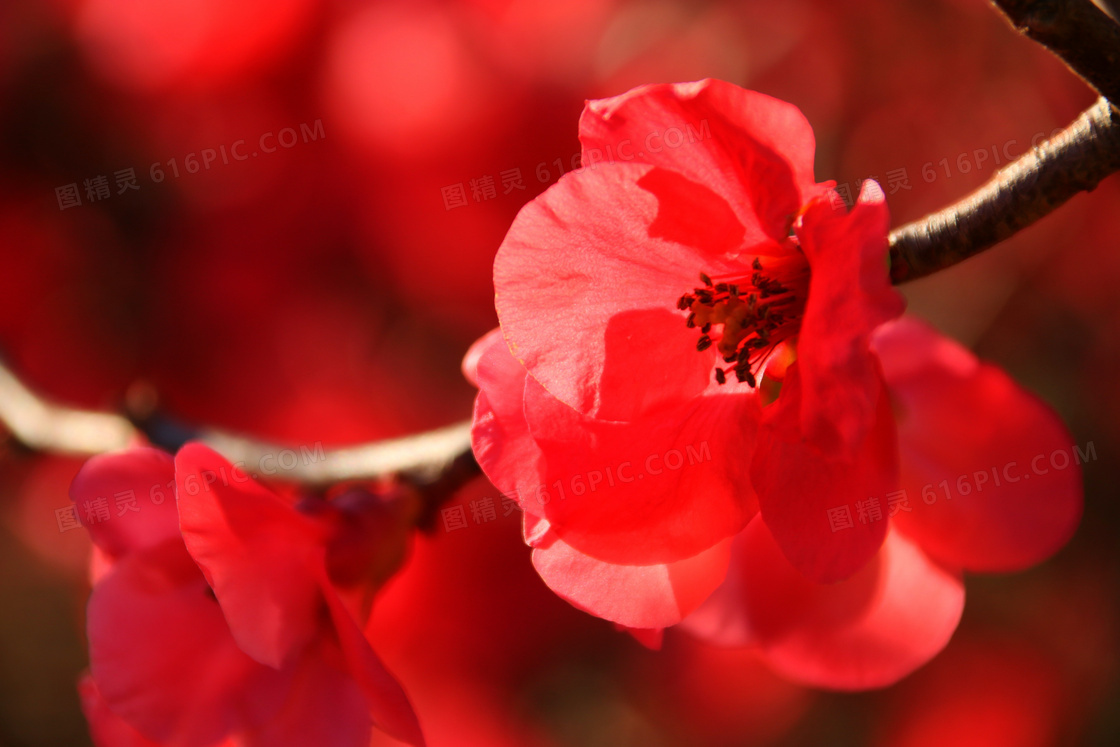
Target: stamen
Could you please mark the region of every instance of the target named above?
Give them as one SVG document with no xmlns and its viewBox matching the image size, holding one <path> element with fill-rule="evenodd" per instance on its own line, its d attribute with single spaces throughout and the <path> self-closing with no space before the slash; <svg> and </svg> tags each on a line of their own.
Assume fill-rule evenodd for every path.
<svg viewBox="0 0 1120 747">
<path fill-rule="evenodd" d="M 689 312 L 685 322 L 688 328 L 699 328 L 701 333 L 695 348 L 701 353 L 714 345 L 724 363 L 735 364 L 729 368 L 715 367 L 715 378 L 720 385 L 726 383 L 728 373 L 734 371 L 737 380 L 755 388 L 767 360 L 781 342 L 797 333 L 807 297 L 809 269 L 803 256 L 799 252 L 786 256 L 769 259 L 765 268 L 759 256 L 752 259 L 749 275 L 716 280 L 704 272 L 698 273 L 703 286 L 681 296 L 677 303 L 678 310 Z"/>
</svg>

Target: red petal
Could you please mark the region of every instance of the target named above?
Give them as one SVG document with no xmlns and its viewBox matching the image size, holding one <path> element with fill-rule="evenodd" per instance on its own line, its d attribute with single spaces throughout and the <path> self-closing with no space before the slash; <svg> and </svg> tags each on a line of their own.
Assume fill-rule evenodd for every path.
<svg viewBox="0 0 1120 747">
<path fill-rule="evenodd" d="M 387 670 L 331 585 L 324 568 L 319 579 L 321 591 L 327 603 L 344 659 L 351 675 L 365 696 L 368 709 L 374 725 L 396 739 L 418 747 L 422 747 L 425 743 L 416 715 L 403 689 Z"/>
<path fill-rule="evenodd" d="M 659 629 L 676 624 L 700 605 L 709 594 L 720 585 L 725 575 L 730 555 L 730 538 L 693 557 L 668 564 L 648 565 L 618 565 L 604 562 L 583 554 L 566 543 L 553 532 L 548 532 L 535 542 L 532 557 L 534 567 L 548 586 L 560 596 L 578 608 L 627 628 Z"/>
<path fill-rule="evenodd" d="M 811 582 L 789 564 L 761 517 L 753 521 L 737 543 L 729 582 L 737 589 L 734 596 L 717 592 L 698 614 L 713 616 L 709 605 L 721 604 L 725 618 L 736 619 L 741 630 L 747 630 L 768 664 L 789 679 L 816 686 L 847 690 L 881 687 L 897 681 L 936 655 L 947 643 L 959 621 L 965 599 L 961 577 L 927 558 L 913 543 L 897 532 L 890 532 L 877 558 L 855 575 L 839 583 L 824 585 Z"/>
<path fill-rule="evenodd" d="M 80 516 L 97 546 L 111 558 L 119 558 L 130 552 L 149 547 L 179 536 L 178 514 L 176 510 L 174 484 L 174 462 L 169 454 L 154 448 L 138 447 L 114 453 L 94 456 L 85 463 L 71 483 L 70 494 Z M 108 511 L 108 519 L 87 520 L 87 503 L 104 500 L 104 510 Z"/>
<path fill-rule="evenodd" d="M 495 328 L 474 342 L 465 354 L 462 364 L 462 371 L 464 375 L 474 386 L 479 387 L 478 370 L 479 363 L 484 353 L 499 343 L 504 345 L 504 339 L 500 328 Z"/>
<path fill-rule="evenodd" d="M 887 262 L 889 213 L 881 190 L 872 180 L 865 181 L 858 203 L 849 214 L 833 208 L 825 198 L 814 202 L 807 210 L 798 233 L 811 270 L 810 291 L 798 342 L 798 362 L 803 387 L 802 424 L 804 435 L 826 450 L 854 452 L 875 419 L 882 378 L 869 342 L 874 328 L 902 313 L 904 300 L 890 285 Z"/>
<path fill-rule="evenodd" d="M 485 336 L 473 345 L 466 360 L 470 362 L 470 376 L 480 390 L 475 402 L 471 436 L 474 455 L 484 473 L 497 488 L 507 495 L 516 498 L 518 485 L 531 485 L 539 483 L 540 449 L 530 435 L 523 408 L 526 370 L 510 353 L 498 329 Z"/>
<path fill-rule="evenodd" d="M 364 694 L 345 670 L 345 663 L 338 651 L 325 650 L 332 645 L 310 646 L 297 661 L 291 690 L 280 714 L 262 727 L 240 736 L 241 747 L 305 747 L 309 745 L 329 745 L 333 747 L 369 747 L 372 723 Z"/>
<path fill-rule="evenodd" d="M 1083 454 L 1051 407 L 1020 387 L 999 368 L 980 362 L 968 351 L 921 322 L 907 319 L 885 326 L 875 337 L 888 388 L 900 409 L 899 426 L 903 485 L 911 512 L 899 510 L 893 521 L 933 556 L 974 571 L 1010 571 L 1029 567 L 1049 557 L 1067 542 L 1079 524 L 1082 508 L 1081 461 L 1093 455 L 1091 443 Z"/>
<path fill-rule="evenodd" d="M 146 738 L 128 723 L 111 711 L 105 702 L 91 676 L 85 673 L 78 682 L 78 689 L 82 710 L 89 725 L 90 735 L 96 747 L 161 747 L 160 745 Z"/>
<path fill-rule="evenodd" d="M 611 563 L 653 565 L 693 557 L 740 531 L 757 510 L 744 455 L 751 452 L 760 411 L 756 396 L 732 394 L 700 397 L 680 407 L 656 411 L 631 424 L 588 419 L 547 394 L 531 377 L 526 380 L 525 416 L 543 455 L 540 481 L 535 485 L 519 485 L 520 499 L 527 510 L 543 514 L 560 537 L 581 552 Z"/>
<path fill-rule="evenodd" d="M 930 660 L 946 646 L 960 619 L 964 603 L 964 587 L 959 572 L 951 572 L 925 556 L 915 545 L 897 532 L 890 532 L 875 563 L 848 580 L 832 585 L 817 585 L 803 578 L 784 558 L 761 521 L 756 536 L 748 537 L 748 567 L 766 569 L 767 573 L 748 574 L 746 584 L 752 608 L 758 611 L 752 618 L 763 656 L 771 666 L 789 679 L 824 687 L 851 690 L 891 685 Z"/>
<path fill-rule="evenodd" d="M 899 485 L 897 442 L 889 399 L 883 391 L 879 399 L 875 422 L 851 458 L 821 450 L 801 436 L 796 415 L 802 411 L 802 391 L 799 362 L 789 370 L 777 403 L 767 410 L 751 465 L 751 478 L 757 492 L 761 513 L 790 562 L 812 580 L 826 584 L 852 575 L 875 555 L 887 531 L 887 496 Z M 858 502 L 877 501 L 881 515 L 877 519 L 870 505 L 861 523 Z M 842 529 L 834 511 L 841 512 L 845 506 L 852 525 Z"/>
<path fill-rule="evenodd" d="M 91 673 L 105 701 L 113 711 L 151 740 L 179 747 L 209 747 L 233 731 L 259 724 L 274 716 L 287 691 L 288 676 L 257 663 L 238 648 L 217 603 L 209 595 L 204 578 L 180 541 L 174 540 L 126 555 L 94 588 L 87 607 Z"/>
<path fill-rule="evenodd" d="M 788 219 L 822 187 L 815 184 L 813 173 L 815 142 L 811 126 L 796 106 L 722 81 L 708 79 L 691 83 L 640 86 L 620 96 L 588 102 L 579 122 L 583 165 L 595 167 L 601 160 L 632 160 L 672 170 L 697 183 L 708 185 L 729 202 L 746 228 L 748 244 L 771 239 L 782 242 L 788 229 Z"/>
<path fill-rule="evenodd" d="M 717 353 L 697 354 L 697 331 L 686 328 L 684 314 L 676 309 L 679 297 L 699 284 L 699 273 L 729 274 L 743 269 L 727 255 L 727 247 L 736 244 L 727 227 L 710 235 L 693 231 L 694 223 L 681 223 L 680 215 L 709 216 L 727 209 L 726 203 L 705 187 L 671 175 L 659 179 L 648 165 L 607 164 L 595 169 L 571 173 L 521 210 L 499 250 L 494 267 L 497 312 L 512 353 L 558 399 L 581 412 L 604 419 L 629 420 L 657 406 L 694 397 L 709 386 Z M 686 234 L 704 245 L 698 248 L 676 242 Z"/>
<path fill-rule="evenodd" d="M 279 669 L 317 634 L 322 607 L 316 579 L 317 565 L 322 563 L 321 529 L 208 447 L 198 443 L 188 443 L 178 453 L 175 460 L 181 526 L 186 547 L 201 569 L 220 603 L 235 639 L 243 650 L 258 661 Z"/>
</svg>

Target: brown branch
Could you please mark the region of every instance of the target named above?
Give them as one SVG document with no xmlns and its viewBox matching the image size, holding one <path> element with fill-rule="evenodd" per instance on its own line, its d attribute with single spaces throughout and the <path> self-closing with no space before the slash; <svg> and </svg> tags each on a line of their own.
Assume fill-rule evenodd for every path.
<svg viewBox="0 0 1120 747">
<path fill-rule="evenodd" d="M 244 464 L 244 469 L 267 475 L 271 479 L 295 482 L 310 486 L 326 486 L 340 482 L 378 479 L 389 476 L 405 476 L 410 483 L 417 485 L 430 485 L 438 481 L 459 455 L 470 452 L 470 422 L 466 421 L 435 430 L 399 438 L 333 449 L 300 447 L 297 454 L 295 449 L 214 430 L 202 431 L 197 439 L 209 445 L 232 462 Z M 293 454 L 294 466 L 288 468 L 280 459 L 281 452 Z"/>
<path fill-rule="evenodd" d="M 4 364 L 0 362 L 0 424 L 5 425 L 16 440 L 28 448 L 75 456 L 88 456 L 124 448 L 138 437 L 138 433 L 128 420 L 118 415 L 79 410 L 46 402 L 26 387 Z"/>
<path fill-rule="evenodd" d="M 1000 170 L 980 188 L 953 205 L 890 232 L 891 279 L 895 284 L 922 277 L 946 268 L 991 247 L 1048 214 L 1080 192 L 1092 190 L 1106 177 L 1120 169 L 1120 112 L 1108 102 L 1120 102 L 1120 26 L 1089 0 L 993 0 L 993 4 L 1025 35 L 1048 48 L 1103 97 L 1067 128 Z"/>
<path fill-rule="evenodd" d="M 980 188 L 953 205 L 892 231 L 890 235 L 891 280 L 896 284 L 922 277 L 955 264 L 993 246 L 1048 214 L 1080 192 L 1093 190 L 1101 180 L 1120 169 L 1120 112 L 1102 98 L 1062 132 L 1039 145 L 999 171 Z"/>
<path fill-rule="evenodd" d="M 1090 0 L 992 0 L 1021 33 L 1046 47 L 1100 94 L 1114 103 L 1120 102 L 1120 26 Z"/>
<path fill-rule="evenodd" d="M 6 426 L 16 441 L 33 450 L 88 457 L 121 449 L 144 439 L 173 453 L 188 440 L 203 441 L 248 473 L 272 480 L 296 482 L 309 487 L 322 487 L 341 482 L 376 480 L 391 477 L 419 489 L 429 512 L 457 489 L 481 473 L 470 450 L 470 421 L 407 437 L 333 449 L 302 446 L 295 449 L 213 429 L 196 430 L 151 414 L 130 419 L 117 414 L 77 410 L 50 402 L 27 388 L 7 367 L 0 362 L 0 425 Z"/>
</svg>

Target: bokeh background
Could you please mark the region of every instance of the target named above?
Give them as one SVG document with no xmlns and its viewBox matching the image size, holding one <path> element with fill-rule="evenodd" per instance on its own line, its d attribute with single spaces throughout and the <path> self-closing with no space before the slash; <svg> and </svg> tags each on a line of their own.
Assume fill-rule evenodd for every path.
<svg viewBox="0 0 1120 747">
<path fill-rule="evenodd" d="M 470 341 L 494 325 L 490 262 L 518 208 L 578 163 L 577 119 L 585 99 L 618 94 L 637 84 L 719 77 L 796 103 L 818 134 L 817 176 L 851 186 L 871 176 L 883 183 L 895 226 L 942 206 L 983 182 L 1002 161 L 1072 120 L 1095 96 L 1057 61 L 1013 31 L 983 0 L 712 0 L 430 0 L 3 0 L 0 4 L 0 354 L 28 385 L 61 402 L 116 410 L 135 387 L 158 393 L 160 406 L 183 421 L 229 428 L 294 445 L 341 444 L 413 432 L 468 417 L 473 394 L 457 366 Z M 816 692 L 782 681 L 743 651 L 719 651 L 671 633 L 659 654 L 560 601 L 536 579 L 513 514 L 418 538 L 406 568 L 385 590 L 371 627 L 374 644 L 410 693 L 433 746 L 875 745 L 883 747 L 1120 744 L 1118 556 L 1120 452 L 1120 176 L 1114 178 L 976 260 L 905 288 L 912 310 L 1007 370 L 1061 411 L 1080 446 L 1096 455 L 1085 467 L 1086 515 L 1074 540 L 1050 562 L 1019 575 L 969 578 L 964 622 L 943 655 L 896 687 L 857 695 Z M 0 431 L 0 746 L 88 745 L 74 684 L 85 663 L 83 622 L 88 542 L 82 530 L 60 531 L 56 516 L 79 461 L 29 452 Z M 496 492 L 479 483 L 452 500 L 465 505 Z"/>
</svg>

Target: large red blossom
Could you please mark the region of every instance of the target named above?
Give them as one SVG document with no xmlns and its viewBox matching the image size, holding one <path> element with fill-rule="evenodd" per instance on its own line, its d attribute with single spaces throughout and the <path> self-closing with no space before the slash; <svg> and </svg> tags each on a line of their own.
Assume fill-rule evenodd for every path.
<svg viewBox="0 0 1120 747">
<path fill-rule="evenodd" d="M 1043 560 L 1068 540 L 1080 515 L 1080 470 L 1075 462 L 1012 483 L 979 476 L 1059 451 L 1073 457 L 1072 441 L 1057 417 L 1003 374 L 916 321 L 894 321 L 904 307 L 887 274 L 888 215 L 881 189 L 869 180 L 852 210 L 836 209 L 812 174 L 813 134 L 796 107 L 710 79 L 692 84 L 649 86 L 587 105 L 579 126 L 586 168 L 568 175 L 521 211 L 494 261 L 499 329 L 478 341 L 464 362 L 464 373 L 478 386 L 473 435 L 475 454 L 490 480 L 521 503 L 535 567 L 550 587 L 577 606 L 631 629 L 654 630 L 679 623 L 719 589 L 688 626 L 709 636 L 760 647 L 775 667 L 798 680 L 840 688 L 874 687 L 898 679 L 939 651 L 955 628 L 964 601 L 960 570 L 1011 570 Z M 928 486 L 955 485 L 959 474 L 984 485 L 930 502 Z"/>
<path fill-rule="evenodd" d="M 496 306 L 508 347 L 526 370 L 524 416 L 536 442 L 564 444 L 547 452 L 544 480 L 531 473 L 527 481 L 563 486 L 570 495 L 535 506 L 561 538 L 582 551 L 619 563 L 671 562 L 694 556 L 743 529 L 758 509 L 769 516 L 777 539 L 798 567 L 823 581 L 845 577 L 867 562 L 883 539 L 882 527 L 868 527 L 833 538 L 817 532 L 821 512 L 869 491 L 896 467 L 879 434 L 881 377 L 868 342 L 873 329 L 903 309 L 885 274 L 886 208 L 881 191 L 870 182 L 853 212 L 835 211 L 812 176 L 813 132 L 794 106 L 715 80 L 691 84 L 643 87 L 614 99 L 589 103 L 580 122 L 584 161 L 594 165 L 566 178 L 521 210 L 495 260 Z M 572 482 L 597 461 L 603 469 L 689 449 L 711 451 L 710 464 L 654 481 L 605 484 L 579 494 Z M 776 345 L 797 336 L 800 397 L 788 396 L 765 418 L 755 388 Z M 814 459 L 845 479 L 823 497 L 812 482 L 791 481 L 789 465 Z M 750 461 L 761 427 L 782 436 L 763 460 Z M 596 163 L 605 152 L 633 160 Z M 880 462 L 876 469 L 849 469 L 870 459 Z"/>
<path fill-rule="evenodd" d="M 338 745 L 367 745 L 373 725 L 410 744 L 423 744 L 416 718 L 402 689 L 380 663 L 327 568 L 332 539 L 338 536 L 328 519 L 301 513 L 201 444 L 187 444 L 174 459 L 156 449 L 140 448 L 90 459 L 75 478 L 70 493 L 77 503 L 132 495 L 138 508 L 89 525 L 98 558 L 88 613 L 91 679 L 83 684 L 83 700 L 94 733 L 103 744 L 156 744 L 179 747 L 212 747 L 233 739 L 240 745 L 303 745 L 324 739 Z"/>
</svg>

